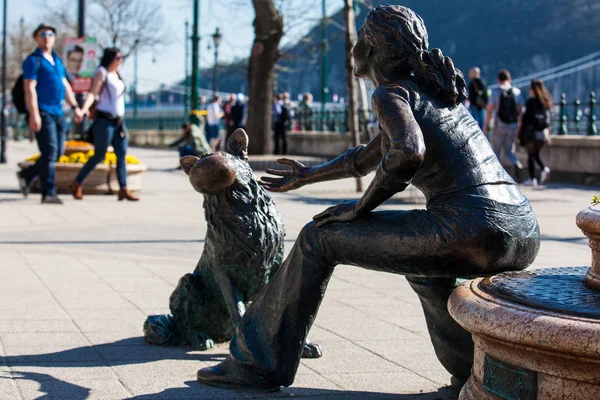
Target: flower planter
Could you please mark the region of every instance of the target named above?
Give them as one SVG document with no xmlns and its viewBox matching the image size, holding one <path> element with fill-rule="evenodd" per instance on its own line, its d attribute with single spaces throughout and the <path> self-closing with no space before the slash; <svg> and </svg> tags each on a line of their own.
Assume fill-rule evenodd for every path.
<svg viewBox="0 0 600 400">
<path fill-rule="evenodd" d="M 119 186 L 117 179 L 115 166 L 107 165 L 102 163 L 97 165 L 84 182 L 83 189 L 84 194 L 108 194 L 118 192 Z M 74 163 L 55 163 L 56 171 L 55 180 L 58 193 L 68 193 L 68 185 L 73 181 L 84 164 Z M 144 164 L 127 164 L 127 186 L 130 191 L 138 192 L 142 190 L 142 173 L 148 169 Z M 32 186 L 32 192 L 39 192 L 40 189 L 39 180 L 36 180 Z M 22 162 L 17 164 L 21 169 L 25 168 L 33 164 L 33 162 Z"/>
<path fill-rule="evenodd" d="M 94 150 L 94 146 L 90 144 L 91 145 L 81 146 L 69 146 L 65 147 L 64 154 L 64 155 L 69 156 L 73 154 L 78 152 L 86 154 L 89 150 Z M 113 152 L 114 150 L 112 146 L 108 146 L 107 151 L 108 152 Z"/>
</svg>

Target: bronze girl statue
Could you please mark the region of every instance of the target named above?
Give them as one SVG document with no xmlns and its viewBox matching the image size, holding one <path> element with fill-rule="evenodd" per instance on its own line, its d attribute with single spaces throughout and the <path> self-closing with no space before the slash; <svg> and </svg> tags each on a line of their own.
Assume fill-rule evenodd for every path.
<svg viewBox="0 0 600 400">
<path fill-rule="evenodd" d="M 524 269 L 534 261 L 539 248 L 539 226 L 529 203 L 502 167 L 476 122 L 461 103 L 466 99 L 465 81 L 462 74 L 439 49 L 428 50 L 428 35 L 422 19 L 410 9 L 399 6 L 380 6 L 369 12 L 353 52 L 356 76 L 370 79 L 377 87 L 372 98 L 372 107 L 380 125 L 380 133 L 367 144 L 356 147 L 328 163 L 310 169 L 293 160 L 280 160 L 292 170 L 268 170 L 274 177 L 264 177 L 263 182 L 268 191 L 285 192 L 311 183 L 365 175 L 375 170 L 375 177 L 360 200 L 344 202 L 315 216 L 313 221 L 305 226 L 280 270 L 243 317 L 231 341 L 229 357 L 219 365 L 198 371 L 198 380 L 209 385 L 273 390 L 293 384 L 305 340 L 318 309 L 335 266 L 343 264 L 404 275 L 421 300 L 434 348 L 441 363 L 459 382 L 468 379 L 473 361 L 473 345 L 470 334 L 462 329 L 449 315 L 446 306 L 448 297 L 457 284 L 457 278 L 468 278 Z M 425 210 L 374 211 L 378 206 L 411 183 L 423 192 L 428 202 Z"/>
</svg>

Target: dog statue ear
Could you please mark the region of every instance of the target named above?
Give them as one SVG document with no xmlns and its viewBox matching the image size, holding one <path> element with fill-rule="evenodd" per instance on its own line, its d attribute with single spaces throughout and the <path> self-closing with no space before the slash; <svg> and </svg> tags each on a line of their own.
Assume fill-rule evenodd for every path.
<svg viewBox="0 0 600 400">
<path fill-rule="evenodd" d="M 227 149 L 229 153 L 238 157 L 244 160 L 248 160 L 248 153 L 247 155 L 249 138 L 244 129 L 238 127 L 231 135 L 228 140 L 227 145 Z"/>
<path fill-rule="evenodd" d="M 180 165 L 183 171 L 184 171 L 188 176 L 190 171 L 195 164 L 199 159 L 198 157 L 194 156 L 185 156 L 180 158 Z"/>
</svg>

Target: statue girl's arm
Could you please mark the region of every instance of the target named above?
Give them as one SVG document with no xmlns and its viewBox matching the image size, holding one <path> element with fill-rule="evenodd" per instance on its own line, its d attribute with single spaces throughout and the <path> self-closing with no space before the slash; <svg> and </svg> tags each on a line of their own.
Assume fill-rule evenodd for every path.
<svg viewBox="0 0 600 400">
<path fill-rule="evenodd" d="M 405 189 L 423 161 L 425 150 L 424 141 L 420 128 L 414 118 L 410 105 L 405 97 L 385 87 L 379 87 L 374 93 L 372 103 L 375 114 L 380 122 L 382 130 L 367 146 L 358 146 L 326 164 L 309 168 L 296 161 L 284 159 L 279 162 L 291 166 L 293 170 L 266 170 L 271 174 L 280 176 L 280 178 L 262 177 L 263 185 L 270 191 L 283 192 L 301 187 L 307 184 L 355 176 L 364 176 L 377 167 L 375 179 L 371 183 L 360 200 L 347 202 L 334 206 L 315 216 L 318 226 L 335 221 L 349 221 L 364 213 L 370 212 L 394 194 Z M 386 135 L 390 142 L 386 154 L 382 155 L 382 135 Z"/>
</svg>

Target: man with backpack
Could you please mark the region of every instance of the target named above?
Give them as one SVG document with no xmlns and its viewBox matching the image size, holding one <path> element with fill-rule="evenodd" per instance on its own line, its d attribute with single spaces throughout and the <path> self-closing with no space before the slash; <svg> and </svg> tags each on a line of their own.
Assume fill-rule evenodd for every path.
<svg viewBox="0 0 600 400">
<path fill-rule="evenodd" d="M 66 98 L 69 105 L 73 108 L 76 122 L 80 122 L 83 116 L 67 78 L 65 68 L 61 59 L 53 49 L 56 38 L 56 30 L 52 26 L 42 23 L 36 29 L 33 34 L 38 48 L 23 61 L 23 74 L 13 88 L 13 101 L 19 112 L 27 115 L 28 126 L 35 134 L 41 155 L 34 165 L 16 173 L 23 196 L 27 196 L 31 183 L 35 176 L 39 175 L 41 184 L 42 204 L 63 204 L 56 194 L 55 177 L 55 162 L 60 155 L 60 149 L 64 149 L 65 132 L 66 126 L 63 116 L 63 102 Z"/>
<path fill-rule="evenodd" d="M 468 88 L 469 111 L 476 121 L 481 129 L 483 128 L 488 100 L 488 95 L 486 83 L 481 77 L 480 69 L 477 67 L 472 67 L 469 73 L 470 82 Z"/>
<path fill-rule="evenodd" d="M 522 165 L 519 161 L 515 153 L 515 138 L 518 131 L 523 111 L 524 102 L 519 89 L 511 85 L 511 76 L 509 71 L 502 69 L 498 74 L 497 80 L 499 87 L 493 89 L 487 107 L 487 112 L 483 132 L 487 134 L 488 125 L 493 114 L 494 116 L 494 124 L 491 137 L 491 144 L 494 151 L 499 160 L 502 161 L 502 154 L 504 154 L 511 165 L 515 170 L 515 175 L 522 169 Z"/>
</svg>

